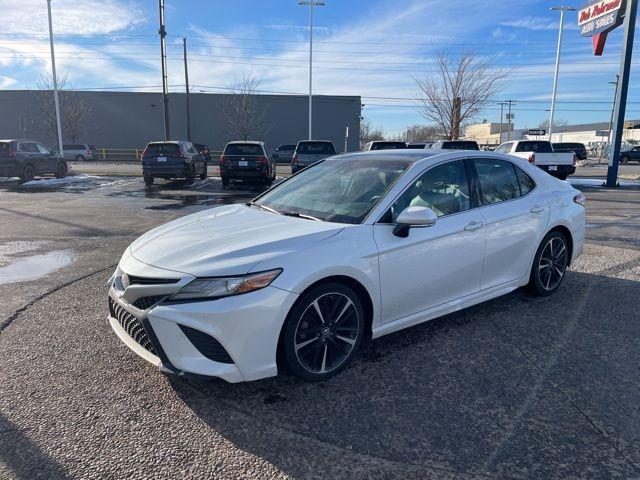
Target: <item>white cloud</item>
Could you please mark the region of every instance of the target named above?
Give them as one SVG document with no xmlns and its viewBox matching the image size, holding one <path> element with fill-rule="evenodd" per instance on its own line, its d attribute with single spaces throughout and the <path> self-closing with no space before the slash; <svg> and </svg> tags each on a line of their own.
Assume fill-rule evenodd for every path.
<svg viewBox="0 0 640 480">
<path fill-rule="evenodd" d="M 527 16 L 518 19 L 501 22 L 501 25 L 506 26 L 530 30 L 558 30 L 559 26 L 559 22 L 558 18 L 550 17 Z M 567 20 L 565 20 L 564 28 L 568 30 L 577 30 L 577 25 Z"/>
<path fill-rule="evenodd" d="M 88 36 L 109 33 L 134 27 L 144 21 L 140 9 L 130 4 L 112 0 L 56 0 L 52 5 L 52 13 L 54 32 L 74 33 Z M 2 12 L 2 34 L 48 34 L 47 6 L 45 0 L 0 0 L 0 12 Z"/>
</svg>

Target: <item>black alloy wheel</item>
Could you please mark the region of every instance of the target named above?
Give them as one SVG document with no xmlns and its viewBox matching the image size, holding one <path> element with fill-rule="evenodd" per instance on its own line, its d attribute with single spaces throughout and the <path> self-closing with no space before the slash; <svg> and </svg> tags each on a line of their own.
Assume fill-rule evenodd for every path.
<svg viewBox="0 0 640 480">
<path fill-rule="evenodd" d="M 548 234 L 544 237 L 537 251 L 532 269 L 530 280 L 530 288 L 536 293 L 543 296 L 550 295 L 559 287 L 563 280 L 569 263 L 569 252 L 566 238 L 562 233 L 555 231 Z"/>
<path fill-rule="evenodd" d="M 284 338 L 284 352 L 287 365 L 290 371 L 301 379 L 309 381 L 321 381 L 329 378 L 344 368 L 352 358 L 360 343 L 364 328 L 364 311 L 360 300 L 350 287 L 340 284 L 326 284 L 318 287 L 303 296 L 291 312 L 285 325 Z"/>
<path fill-rule="evenodd" d="M 35 171 L 33 166 L 29 164 L 24 167 L 22 175 L 20 177 L 21 183 L 25 183 L 31 181 L 35 178 Z"/>
</svg>

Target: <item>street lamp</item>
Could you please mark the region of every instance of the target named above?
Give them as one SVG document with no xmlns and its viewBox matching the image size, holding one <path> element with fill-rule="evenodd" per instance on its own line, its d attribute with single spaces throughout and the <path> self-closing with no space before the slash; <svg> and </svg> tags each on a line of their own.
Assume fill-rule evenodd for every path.
<svg viewBox="0 0 640 480">
<path fill-rule="evenodd" d="M 61 120 L 58 90 L 55 56 L 54 42 L 52 22 L 51 5 L 51 0 L 47 0 L 48 20 L 49 33 L 52 74 L 55 112 L 59 155 L 64 156 L 63 144 L 62 139 Z"/>
<path fill-rule="evenodd" d="M 570 11 L 575 11 L 577 8 L 566 6 L 551 7 L 549 11 L 560 11 L 560 19 L 558 39 L 556 60 L 553 87 L 552 99 L 548 130 L 549 139 L 550 143 L 552 140 L 553 126 L 553 122 L 555 110 L 558 77 L 563 33 L 564 21 L 564 13 Z"/>
<path fill-rule="evenodd" d="M 309 8 L 309 89 L 308 112 L 308 139 L 312 140 L 312 52 L 313 30 L 313 17 L 314 7 L 319 6 L 325 6 L 324 1 L 306 0 L 300 0 L 297 5 L 308 6 Z"/>
</svg>

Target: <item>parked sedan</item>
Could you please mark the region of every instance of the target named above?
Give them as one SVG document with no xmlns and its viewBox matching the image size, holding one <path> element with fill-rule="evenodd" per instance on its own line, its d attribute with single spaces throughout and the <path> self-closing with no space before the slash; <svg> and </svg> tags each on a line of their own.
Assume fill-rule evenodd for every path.
<svg viewBox="0 0 640 480">
<path fill-rule="evenodd" d="M 178 178 L 183 178 L 189 183 L 193 183 L 197 175 L 203 181 L 207 176 L 207 164 L 205 160 L 198 152 L 191 142 L 183 141 L 166 141 L 164 142 L 152 142 L 147 145 L 141 156 L 143 177 L 146 186 L 149 187 L 154 183 L 155 178 L 173 179 Z"/>
<path fill-rule="evenodd" d="M 27 182 L 32 180 L 37 176 L 53 174 L 58 178 L 66 177 L 68 170 L 68 166 L 66 161 L 39 142 L 25 139 L 19 140 L 0 140 L 0 176 L 13 177 L 19 177 L 22 182 Z"/>
<path fill-rule="evenodd" d="M 624 164 L 632 160 L 640 162 L 640 146 L 635 146 L 629 150 L 620 152 L 620 162 Z"/>
<path fill-rule="evenodd" d="M 306 381 L 325 380 L 347 366 L 365 337 L 376 338 L 511 292 L 525 285 L 536 295 L 546 296 L 558 291 L 568 267 L 582 252 L 585 228 L 584 195 L 520 158 L 493 153 L 465 152 L 380 151 L 345 154 L 318 162 L 246 204 L 229 205 L 190 215 L 151 230 L 128 247 L 109 283 L 110 325 L 122 341 L 133 351 L 166 372 L 212 376 L 235 382 L 274 376 L 283 367 Z"/>
<path fill-rule="evenodd" d="M 276 164 L 273 158 L 268 154 L 266 146 L 263 142 L 253 141 L 234 141 L 227 144 L 219 161 L 220 171 L 223 187 L 228 187 L 231 181 L 239 181 L 251 183 L 258 183 L 269 186 L 275 180 L 276 174 Z"/>
</svg>

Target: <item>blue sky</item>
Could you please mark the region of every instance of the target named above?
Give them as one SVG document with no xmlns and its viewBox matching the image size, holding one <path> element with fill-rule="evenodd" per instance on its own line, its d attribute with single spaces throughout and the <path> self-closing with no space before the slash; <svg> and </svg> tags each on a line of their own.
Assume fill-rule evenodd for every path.
<svg viewBox="0 0 640 480">
<path fill-rule="evenodd" d="M 432 74 L 434 55 L 439 52 L 459 53 L 473 49 L 481 56 L 491 58 L 496 67 L 512 71 L 495 100 L 516 99 L 515 120 L 518 127 L 535 127 L 548 116 L 559 14 L 548 10 L 555 2 L 531 0 L 512 2 L 482 0 L 403 0 L 372 0 L 366 1 L 326 0 L 327 5 L 316 10 L 314 36 L 314 93 L 361 95 L 365 105 L 363 115 L 392 135 L 411 124 L 424 123 L 412 98 L 416 96 L 415 78 Z M 236 78 L 249 74 L 260 79 L 260 88 L 266 92 L 307 93 L 308 78 L 308 8 L 298 6 L 296 0 L 167 0 L 167 24 L 169 51 L 169 82 L 173 91 L 183 91 L 182 36 L 188 36 L 190 60 L 190 82 L 196 92 L 223 92 Z M 59 71 L 67 75 L 74 88 L 159 90 L 160 82 L 156 0 L 52 0 Z M 578 36 L 575 13 L 568 14 L 566 24 L 556 118 L 576 123 L 608 120 L 614 88 L 608 82 L 614 79 L 619 68 L 622 28 L 610 34 L 604 56 L 593 57 L 590 39 Z M 0 0 L 3 21 L 0 33 L 0 89 L 32 88 L 41 74 L 49 69 L 45 0 Z M 640 118 L 640 84 L 636 60 L 632 72 L 630 102 L 627 118 Z M 499 108 L 496 104 L 481 114 L 477 120 L 499 121 Z M 564 3 L 579 7 L 585 2 L 569 0 Z"/>
</svg>

